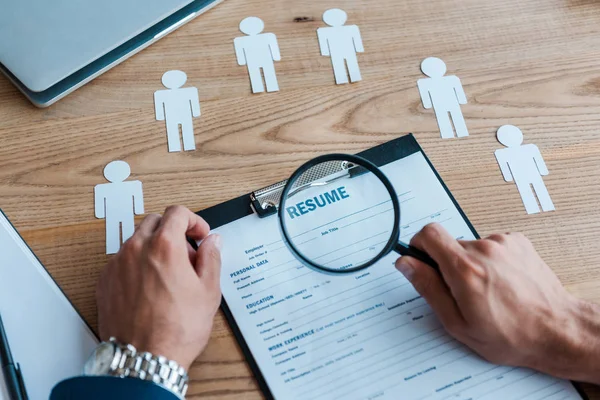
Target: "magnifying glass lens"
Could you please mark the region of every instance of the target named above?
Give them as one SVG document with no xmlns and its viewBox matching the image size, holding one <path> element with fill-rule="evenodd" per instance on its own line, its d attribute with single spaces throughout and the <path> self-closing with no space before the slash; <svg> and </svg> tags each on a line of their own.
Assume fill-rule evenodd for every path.
<svg viewBox="0 0 600 400">
<path fill-rule="evenodd" d="M 389 250 L 394 235 L 395 213 L 392 200 L 392 195 L 380 178 L 366 168 L 344 159 L 340 159 L 316 164 L 294 175 L 288 183 L 289 190 L 281 201 L 280 219 L 282 228 L 289 247 L 300 258 L 316 267 L 326 271 L 339 272 L 358 269 L 371 264 Z"/>
</svg>

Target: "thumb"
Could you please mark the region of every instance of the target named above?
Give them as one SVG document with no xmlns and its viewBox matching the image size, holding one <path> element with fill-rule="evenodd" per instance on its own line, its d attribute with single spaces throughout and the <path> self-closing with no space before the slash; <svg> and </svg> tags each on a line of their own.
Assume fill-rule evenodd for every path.
<svg viewBox="0 0 600 400">
<path fill-rule="evenodd" d="M 452 296 L 451 292 L 440 274 L 430 266 L 414 258 L 405 256 L 400 258 L 396 261 L 396 267 L 414 287 L 417 292 L 426 300 L 446 329 L 450 331 L 464 324 L 464 320 L 455 300 Z"/>
<path fill-rule="evenodd" d="M 220 235 L 216 234 L 212 234 L 203 240 L 198 249 L 197 252 L 195 267 L 196 272 L 200 279 L 211 289 L 220 290 L 221 257 L 222 240 Z"/>
</svg>

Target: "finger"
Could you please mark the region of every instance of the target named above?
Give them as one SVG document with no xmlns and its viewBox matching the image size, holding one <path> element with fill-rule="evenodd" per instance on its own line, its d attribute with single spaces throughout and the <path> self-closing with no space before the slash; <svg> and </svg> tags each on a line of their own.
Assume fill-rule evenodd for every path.
<svg viewBox="0 0 600 400">
<path fill-rule="evenodd" d="M 195 264 L 197 256 L 197 252 L 196 251 L 188 241 L 187 246 L 187 248 L 188 256 L 190 260 L 190 262 L 193 266 Z"/>
<path fill-rule="evenodd" d="M 210 289 L 214 289 L 216 291 L 220 291 L 221 256 L 221 248 L 222 244 L 221 237 L 217 234 L 213 234 L 204 239 L 198 248 L 195 266 L 197 275 L 204 281 Z"/>
<path fill-rule="evenodd" d="M 210 233 L 210 227 L 206 221 L 188 209 L 182 206 L 172 206 L 167 208 L 156 230 L 156 233 L 174 235 L 171 237 L 182 237 L 183 239 L 187 236 L 195 240 L 202 240 Z"/>
<path fill-rule="evenodd" d="M 453 296 L 440 275 L 432 268 L 428 265 L 412 257 L 400 257 L 396 263 L 396 267 L 407 279 L 427 302 L 431 307 L 444 326 L 451 334 L 456 335 L 464 325 L 464 319 Z"/>
<path fill-rule="evenodd" d="M 452 271 L 457 257 L 465 253 L 464 249 L 458 241 L 445 229 L 440 224 L 434 223 L 426 226 L 414 236 L 410 243 L 413 246 L 426 252 L 430 257 L 434 259 L 439 266 L 444 278 L 448 275 L 452 276 L 454 271 Z"/>
<path fill-rule="evenodd" d="M 503 235 L 501 234 L 492 234 L 485 239 L 496 242 L 500 244 L 502 244 L 506 243 L 508 236 L 508 234 Z"/>
<path fill-rule="evenodd" d="M 157 228 L 161 220 L 161 216 L 157 214 L 150 214 L 144 218 L 135 231 L 135 235 L 143 236 L 144 238 L 152 236 L 152 235 Z"/>
</svg>

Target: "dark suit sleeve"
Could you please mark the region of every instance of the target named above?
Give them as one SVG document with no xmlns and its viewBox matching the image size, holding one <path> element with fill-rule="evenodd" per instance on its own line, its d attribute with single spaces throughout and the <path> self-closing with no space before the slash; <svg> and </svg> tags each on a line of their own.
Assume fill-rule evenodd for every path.
<svg viewBox="0 0 600 400">
<path fill-rule="evenodd" d="M 50 400 L 105 400 L 107 399 L 114 400 L 151 399 L 156 400 L 180 400 L 180 398 L 165 388 L 154 383 L 132 378 L 122 378 L 103 376 L 101 377 L 76 377 L 61 382 L 54 387 L 50 396 Z"/>
</svg>

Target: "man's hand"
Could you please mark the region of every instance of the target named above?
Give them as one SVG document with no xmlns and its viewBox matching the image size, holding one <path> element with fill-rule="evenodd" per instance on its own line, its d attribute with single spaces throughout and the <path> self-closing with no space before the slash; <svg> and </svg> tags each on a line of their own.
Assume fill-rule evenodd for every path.
<svg viewBox="0 0 600 400">
<path fill-rule="evenodd" d="M 147 351 L 176 361 L 187 370 L 208 343 L 214 318 L 220 303 L 220 274 L 221 264 L 220 251 L 221 241 L 218 235 L 208 235 L 210 228 L 204 220 L 184 207 L 169 207 L 163 217 L 159 215 L 148 215 L 141 223 L 134 234 L 123 246 L 121 250 L 109 263 L 101 275 L 97 288 L 97 299 L 100 336 L 104 341 L 113 336 L 120 342 L 132 344 L 140 351 Z M 202 241 L 198 251 L 194 251 L 185 236 Z"/>
<path fill-rule="evenodd" d="M 439 225 L 433 224 L 426 227 L 412 239 L 411 244 L 427 253 L 439 264 L 441 275 L 430 267 L 413 258 L 403 257 L 397 261 L 396 266 L 428 302 L 448 332 L 487 360 L 497 364 L 527 367 L 564 378 L 600 383 L 600 311 L 598 306 L 577 299 L 566 291 L 557 277 L 539 256 L 529 241 L 521 234 L 493 235 L 486 239 L 475 241 L 457 241 Z"/>
</svg>

